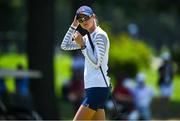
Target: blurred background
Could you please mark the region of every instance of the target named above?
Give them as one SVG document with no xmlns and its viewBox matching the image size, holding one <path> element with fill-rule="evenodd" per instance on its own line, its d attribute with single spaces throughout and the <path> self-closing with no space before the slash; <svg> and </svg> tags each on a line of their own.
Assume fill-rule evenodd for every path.
<svg viewBox="0 0 180 121">
<path fill-rule="evenodd" d="M 113 94 L 118 105 L 119 113 L 115 112 L 111 99 L 106 103 L 107 119 L 180 119 L 180 96 L 178 93 L 180 90 L 180 36 L 180 1 L 174 0 L 106 0 L 0 0 L 0 119 L 7 119 L 72 119 L 79 106 L 84 95 L 83 88 L 83 63 L 84 59 L 81 53 L 77 51 L 70 52 L 61 50 L 60 46 L 61 42 L 73 19 L 77 8 L 84 4 L 92 7 L 97 17 L 99 25 L 107 32 L 111 43 L 109 58 L 109 73 L 113 87 Z"/>
</svg>

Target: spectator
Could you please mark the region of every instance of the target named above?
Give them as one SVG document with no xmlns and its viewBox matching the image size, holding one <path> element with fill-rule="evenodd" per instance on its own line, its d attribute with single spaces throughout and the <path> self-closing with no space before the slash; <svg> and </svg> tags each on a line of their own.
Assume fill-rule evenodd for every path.
<svg viewBox="0 0 180 121">
<path fill-rule="evenodd" d="M 79 51 L 75 51 L 73 55 L 72 68 L 73 71 L 82 71 L 83 73 L 84 67 L 84 59 L 82 55 Z"/>
<path fill-rule="evenodd" d="M 80 71 L 74 71 L 73 74 L 72 78 L 64 85 L 63 86 L 63 91 L 62 89 L 63 94 L 63 98 L 68 101 L 72 103 L 73 103 L 75 112 L 79 107 L 83 98 L 84 94 L 84 90 L 83 77 L 83 73 Z"/>
<path fill-rule="evenodd" d="M 16 89 L 16 93 L 24 96 L 28 96 L 29 94 L 29 77 L 25 76 L 23 77 L 18 77 L 15 79 Z M 24 69 L 22 65 L 20 63 L 17 67 L 18 72 L 19 71 L 23 71 Z"/>
<path fill-rule="evenodd" d="M 118 114 L 118 119 L 124 119 L 122 120 L 129 119 L 129 116 L 133 110 L 134 109 L 133 94 L 131 91 L 131 89 L 130 89 L 132 85 L 130 84 L 132 84 L 130 79 L 126 79 L 122 80 L 119 80 L 113 91 L 113 95 L 116 101 L 117 101 L 117 105 L 120 109 L 120 112 L 117 112 L 121 114 Z"/>
<path fill-rule="evenodd" d="M 0 96 L 1 96 L 7 92 L 7 86 L 6 88 L 5 80 L 4 79 L 0 77 Z"/>
<path fill-rule="evenodd" d="M 145 81 L 146 79 L 144 74 L 143 73 L 139 73 L 138 75 L 137 73 L 136 80 L 137 84 L 135 88 L 134 89 L 133 94 L 134 92 L 134 99 L 137 111 L 138 111 L 139 119 L 146 120 L 150 120 L 151 118 L 151 114 L 150 107 L 151 103 L 154 93 L 153 89 L 149 86 L 146 85 Z"/>
<path fill-rule="evenodd" d="M 162 57 L 163 62 L 161 66 L 160 66 L 158 71 L 159 73 L 158 85 L 160 89 L 160 93 L 162 98 L 164 98 L 161 100 L 165 100 L 168 101 L 172 95 L 173 91 L 173 68 L 171 59 L 170 54 L 166 52 L 166 53 L 163 54 Z"/>
<path fill-rule="evenodd" d="M 131 36 L 134 38 L 138 38 L 139 30 L 138 25 L 135 23 L 129 23 L 127 28 L 130 35 Z"/>
</svg>

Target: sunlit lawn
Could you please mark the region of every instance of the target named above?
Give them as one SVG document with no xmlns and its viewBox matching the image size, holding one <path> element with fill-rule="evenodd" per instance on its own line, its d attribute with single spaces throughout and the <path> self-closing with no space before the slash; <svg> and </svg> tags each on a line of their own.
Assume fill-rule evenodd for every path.
<svg viewBox="0 0 180 121">
<path fill-rule="evenodd" d="M 147 84 L 152 86 L 153 87 L 155 92 L 155 96 L 157 96 L 158 98 L 159 94 L 159 89 L 157 85 L 158 75 L 157 71 L 155 70 L 149 70 L 151 69 L 145 71 L 147 76 Z M 180 101 L 180 95 L 178 94 L 180 90 L 180 76 L 179 75 L 175 75 L 174 80 L 173 78 L 173 83 L 174 89 L 172 99 L 174 101 Z"/>
<path fill-rule="evenodd" d="M 55 81 L 55 90 L 57 95 L 60 95 L 61 93 L 60 89 L 62 85 L 63 81 L 68 80 L 71 74 L 70 66 L 71 68 L 71 57 L 66 55 L 60 54 L 56 54 L 56 56 L 54 56 L 54 63 L 55 75 L 54 73 Z M 0 56 L 0 68 L 7 69 L 17 70 L 16 69 L 16 68 L 18 64 L 22 64 L 27 70 L 28 66 L 27 57 L 25 54 L 20 54 L 12 53 L 10 54 L 5 54 Z M 13 92 L 15 89 L 14 82 L 14 78 L 10 77 L 5 77 L 7 87 L 9 92 Z"/>
<path fill-rule="evenodd" d="M 2 68 L 16 70 L 16 68 L 18 64 L 22 64 L 26 69 L 27 67 L 27 56 L 23 54 L 22 54 L 10 53 L 12 54 L 8 54 L 0 55 L 0 69 Z M 5 81 L 9 92 L 13 92 L 15 90 L 14 81 L 12 80 L 15 80 L 11 77 L 5 77 L 5 80 L 7 81 Z"/>
</svg>

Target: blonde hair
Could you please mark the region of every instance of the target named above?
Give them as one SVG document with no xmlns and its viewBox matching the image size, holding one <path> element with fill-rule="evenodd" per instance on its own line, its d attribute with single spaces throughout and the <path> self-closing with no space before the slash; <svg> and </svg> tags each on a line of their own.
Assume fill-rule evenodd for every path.
<svg viewBox="0 0 180 121">
<path fill-rule="evenodd" d="M 93 14 L 94 18 L 94 21 L 97 27 L 99 25 L 98 22 L 98 20 L 96 14 Z"/>
</svg>

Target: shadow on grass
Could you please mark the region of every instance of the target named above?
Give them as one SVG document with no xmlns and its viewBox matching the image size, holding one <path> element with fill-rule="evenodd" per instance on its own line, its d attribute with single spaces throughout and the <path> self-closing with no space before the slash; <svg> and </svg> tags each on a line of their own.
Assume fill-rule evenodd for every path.
<svg viewBox="0 0 180 121">
<path fill-rule="evenodd" d="M 180 119 L 180 102 L 176 101 L 171 101 L 167 102 L 163 100 L 162 100 L 159 98 L 155 98 L 152 103 L 152 118 L 155 119 L 167 120 L 168 119 Z"/>
<path fill-rule="evenodd" d="M 72 103 L 69 102 L 62 99 L 59 100 L 59 105 L 60 119 L 63 120 L 72 120 L 76 112 L 73 107 L 74 107 Z"/>
<path fill-rule="evenodd" d="M 169 119 L 176 120 L 180 119 L 180 102 L 176 101 L 172 101 L 168 102 L 163 101 L 159 98 L 155 98 L 152 103 L 152 119 L 159 120 L 167 120 Z M 64 100 L 60 99 L 59 102 L 59 109 L 61 118 L 59 119 L 65 120 L 69 120 L 73 119 L 74 116 L 76 112 L 73 107 L 73 104 Z M 108 115 L 107 116 L 108 118 Z"/>
</svg>

